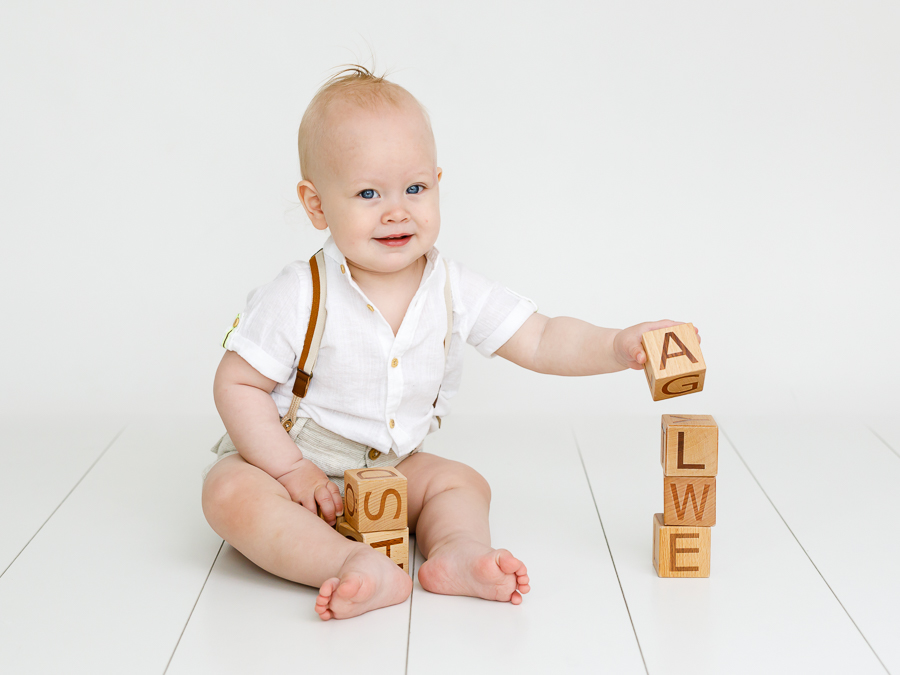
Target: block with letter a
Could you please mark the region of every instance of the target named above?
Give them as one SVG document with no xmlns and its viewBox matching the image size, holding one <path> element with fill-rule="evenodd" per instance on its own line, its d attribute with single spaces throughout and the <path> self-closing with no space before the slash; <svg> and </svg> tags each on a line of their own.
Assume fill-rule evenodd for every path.
<svg viewBox="0 0 900 675">
<path fill-rule="evenodd" d="M 642 335 L 642 344 L 647 357 L 644 369 L 653 399 L 656 401 L 701 391 L 704 385 L 706 366 L 701 352 L 698 338 L 693 325 L 688 323 L 648 332 Z"/>
<path fill-rule="evenodd" d="M 345 471 L 344 519 L 358 533 L 377 532 L 391 530 L 401 530 L 407 527 L 407 480 L 396 468 L 390 467 L 352 469 Z"/>
</svg>

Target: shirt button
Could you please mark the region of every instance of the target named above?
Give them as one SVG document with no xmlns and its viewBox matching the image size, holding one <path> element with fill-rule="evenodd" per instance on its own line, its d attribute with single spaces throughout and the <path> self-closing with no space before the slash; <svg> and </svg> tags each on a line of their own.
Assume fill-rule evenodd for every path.
<svg viewBox="0 0 900 675">
<path fill-rule="evenodd" d="M 345 272 L 345 268 L 343 264 L 339 266 L 343 275 Z"/>
<path fill-rule="evenodd" d="M 236 317 L 233 323 L 233 328 L 235 328 L 239 325 L 240 319 L 240 317 Z"/>
<path fill-rule="evenodd" d="M 370 311 L 374 312 L 374 307 L 372 305 L 368 304 L 367 303 L 367 307 Z"/>
<path fill-rule="evenodd" d="M 391 366 L 394 368 L 396 368 L 398 366 L 399 362 L 400 361 L 396 358 L 393 358 L 391 362 Z"/>
<path fill-rule="evenodd" d="M 389 424 L 389 425 L 392 430 L 395 426 L 395 421 L 392 419 L 390 419 Z"/>
<path fill-rule="evenodd" d="M 375 460 L 383 453 L 373 448 L 368 451 L 368 456 L 370 460 Z"/>
</svg>

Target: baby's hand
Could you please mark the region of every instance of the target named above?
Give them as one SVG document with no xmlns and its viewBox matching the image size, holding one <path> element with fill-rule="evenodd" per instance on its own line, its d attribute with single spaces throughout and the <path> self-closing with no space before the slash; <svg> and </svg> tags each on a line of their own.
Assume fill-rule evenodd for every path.
<svg viewBox="0 0 900 675">
<path fill-rule="evenodd" d="M 327 478 L 326 474 L 308 459 L 301 459 L 293 469 L 277 479 L 288 491 L 293 501 L 316 514 L 318 505 L 326 521 L 333 526 L 336 521 L 336 515 L 343 513 L 343 503 L 338 486 Z"/>
<path fill-rule="evenodd" d="M 641 336 L 647 332 L 684 323 L 667 320 L 653 322 L 646 322 L 621 330 L 614 339 L 614 353 L 617 362 L 624 367 L 639 370 L 643 369 L 647 358 L 641 343 Z M 695 328 L 700 341 L 699 331 Z"/>
</svg>

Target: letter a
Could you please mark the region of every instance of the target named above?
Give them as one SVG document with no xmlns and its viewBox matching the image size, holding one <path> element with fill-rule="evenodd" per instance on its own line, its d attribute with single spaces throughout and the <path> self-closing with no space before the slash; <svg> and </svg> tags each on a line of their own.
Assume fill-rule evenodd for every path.
<svg viewBox="0 0 900 675">
<path fill-rule="evenodd" d="M 672 358 L 680 356 L 687 356 L 692 363 L 697 363 L 698 361 L 674 332 L 666 332 L 664 338 L 662 349 L 662 353 L 660 365 L 660 370 L 666 369 L 666 362 L 668 358 Z M 681 348 L 682 351 L 669 354 L 668 352 L 670 338 Z"/>
</svg>

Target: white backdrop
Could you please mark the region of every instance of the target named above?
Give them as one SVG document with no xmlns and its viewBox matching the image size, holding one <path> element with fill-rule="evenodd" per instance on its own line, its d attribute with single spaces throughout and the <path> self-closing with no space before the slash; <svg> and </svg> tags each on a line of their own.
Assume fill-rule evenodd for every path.
<svg viewBox="0 0 900 675">
<path fill-rule="evenodd" d="M 691 321 L 701 328 L 708 369 L 706 392 L 666 403 L 652 403 L 642 373 L 571 379 L 537 375 L 470 351 L 456 412 L 711 412 L 748 406 L 758 411 L 897 412 L 900 194 L 900 5 L 892 2 L 441 2 L 180 2 L 5 2 L 0 5 L 0 164 L 2 172 L 2 402 L 4 411 L 214 412 L 211 389 L 222 337 L 251 289 L 271 279 L 289 260 L 308 257 L 325 239 L 307 221 L 293 191 L 299 175 L 295 132 L 309 98 L 335 66 L 370 55 L 424 103 L 432 115 L 443 176 L 441 251 L 535 299 L 544 314 L 576 316 L 607 327 L 663 318 Z"/>
</svg>

